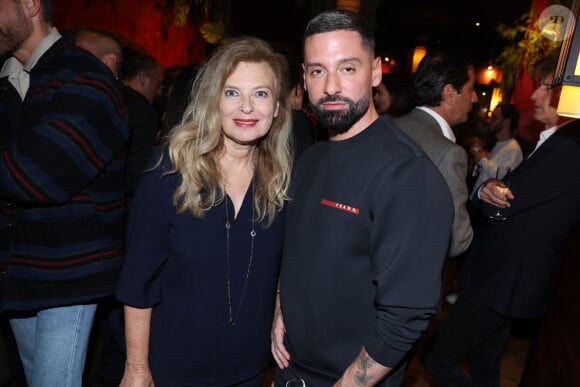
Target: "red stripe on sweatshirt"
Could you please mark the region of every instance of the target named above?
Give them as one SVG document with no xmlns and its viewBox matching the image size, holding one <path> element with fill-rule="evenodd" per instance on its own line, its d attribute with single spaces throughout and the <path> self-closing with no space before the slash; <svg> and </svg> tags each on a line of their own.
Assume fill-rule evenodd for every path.
<svg viewBox="0 0 580 387">
<path fill-rule="evenodd" d="M 4 158 L 6 162 L 9 169 L 17 180 L 28 189 L 29 192 L 37 199 L 41 201 L 46 202 L 48 199 L 39 192 L 31 185 L 30 185 L 18 171 L 13 164 L 10 159 L 6 150 L 4 153 Z"/>
<path fill-rule="evenodd" d="M 98 258 L 109 256 L 117 255 L 122 252 L 118 249 L 109 250 L 102 252 L 83 257 L 72 260 L 61 261 L 57 262 L 49 262 L 38 260 L 23 258 L 19 258 L 11 257 L 9 262 L 24 264 L 28 264 L 36 266 L 53 267 L 58 267 L 71 266 Z"/>
<path fill-rule="evenodd" d="M 323 205 L 337 209 L 354 214 L 359 215 L 360 209 L 346 204 L 339 203 L 326 199 L 322 199 L 321 202 Z"/>
<path fill-rule="evenodd" d="M 99 160 L 97 156 L 92 150 L 83 137 L 82 137 L 75 131 L 70 127 L 59 121 L 56 124 L 63 129 L 73 136 L 83 147 L 85 151 L 94 162 L 98 168 L 102 169 L 105 165 Z"/>
</svg>

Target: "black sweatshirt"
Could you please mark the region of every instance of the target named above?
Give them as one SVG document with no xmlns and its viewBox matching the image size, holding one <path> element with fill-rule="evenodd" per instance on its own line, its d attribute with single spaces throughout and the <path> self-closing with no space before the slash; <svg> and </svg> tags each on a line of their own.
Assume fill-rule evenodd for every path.
<svg viewBox="0 0 580 387">
<path fill-rule="evenodd" d="M 449 240 L 453 209 L 447 184 L 435 166 L 419 147 L 386 117 L 381 117 L 361 133 L 347 140 L 319 143 L 307 150 L 298 163 L 292 185 L 292 199 L 289 206 L 280 281 L 282 311 L 287 333 L 287 343 L 293 362 L 310 369 L 314 375 L 326 377 L 329 385 L 338 379 L 364 346 L 373 359 L 386 366 L 394 367 L 420 336 L 437 307 L 440 290 L 440 275 Z"/>
</svg>

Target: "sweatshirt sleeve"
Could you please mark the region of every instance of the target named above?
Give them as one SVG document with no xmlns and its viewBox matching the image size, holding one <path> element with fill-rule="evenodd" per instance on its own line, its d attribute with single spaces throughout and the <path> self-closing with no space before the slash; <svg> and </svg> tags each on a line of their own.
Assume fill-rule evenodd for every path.
<svg viewBox="0 0 580 387">
<path fill-rule="evenodd" d="M 0 154 L 0 200 L 10 203 L 33 204 L 58 204 L 66 202 L 81 192 L 125 149 L 128 136 L 125 110 L 117 81 L 84 54 L 77 56 L 71 55 L 62 57 L 80 61 L 74 64 L 75 70 L 69 68 L 54 72 L 40 70 L 31 72 L 31 86 L 23 103 L 14 136 Z"/>
<path fill-rule="evenodd" d="M 453 217 L 453 207 L 450 193 L 445 181 L 434 165 L 425 158 L 416 158 L 411 161 L 402 164 L 380 181 L 373 202 L 377 204 L 373 214 L 374 218 L 371 235 L 371 262 L 376 290 L 374 300 L 376 315 L 374 326 L 370 329 L 365 344 L 366 350 L 373 359 L 386 366 L 394 367 L 410 349 L 426 327 L 438 304 L 441 287 L 441 271 L 446 254 Z"/>
</svg>

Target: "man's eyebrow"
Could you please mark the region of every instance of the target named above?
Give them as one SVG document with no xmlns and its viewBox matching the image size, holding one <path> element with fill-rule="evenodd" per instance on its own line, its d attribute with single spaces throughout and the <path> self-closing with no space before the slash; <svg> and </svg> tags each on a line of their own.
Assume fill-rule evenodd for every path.
<svg viewBox="0 0 580 387">
<path fill-rule="evenodd" d="M 342 64 L 350 62 L 354 62 L 361 63 L 361 60 L 357 57 L 348 57 L 350 58 L 345 58 L 340 60 L 340 61 L 337 63 Z M 304 63 L 305 66 L 308 67 L 316 66 L 325 67 L 322 63 L 316 62 L 313 62 L 309 63 Z"/>
</svg>

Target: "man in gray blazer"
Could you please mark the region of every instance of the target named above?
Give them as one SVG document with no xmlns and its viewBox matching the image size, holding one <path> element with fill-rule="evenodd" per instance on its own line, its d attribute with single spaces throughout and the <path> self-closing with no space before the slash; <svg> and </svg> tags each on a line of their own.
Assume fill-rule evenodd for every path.
<svg viewBox="0 0 580 387">
<path fill-rule="evenodd" d="M 464 252 L 469 246 L 473 237 L 473 233 L 466 205 L 468 197 L 468 190 L 466 182 L 467 168 L 467 156 L 465 150 L 455 143 L 455 137 L 451 129 L 452 126 L 466 121 L 473 104 L 478 101 L 474 88 L 474 68 L 469 59 L 460 53 L 440 51 L 429 53 L 422 59 L 414 76 L 414 90 L 417 107 L 408 114 L 393 121 L 414 140 L 427 154 L 438 168 L 446 180 L 452 195 L 455 212 L 448 255 L 457 256 Z"/>
</svg>

